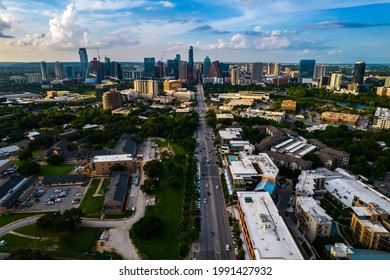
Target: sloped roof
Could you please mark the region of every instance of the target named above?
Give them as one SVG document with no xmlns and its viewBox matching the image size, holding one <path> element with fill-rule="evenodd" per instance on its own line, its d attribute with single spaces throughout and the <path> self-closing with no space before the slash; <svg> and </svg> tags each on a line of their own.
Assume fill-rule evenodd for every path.
<svg viewBox="0 0 390 280">
<path fill-rule="evenodd" d="M 111 172 L 110 177 L 111 181 L 109 185 L 106 189 L 104 204 L 105 204 L 110 201 L 118 201 L 122 203 L 125 201 L 128 189 L 130 177 L 129 172 L 125 171 L 121 171 L 123 172 Z"/>
</svg>

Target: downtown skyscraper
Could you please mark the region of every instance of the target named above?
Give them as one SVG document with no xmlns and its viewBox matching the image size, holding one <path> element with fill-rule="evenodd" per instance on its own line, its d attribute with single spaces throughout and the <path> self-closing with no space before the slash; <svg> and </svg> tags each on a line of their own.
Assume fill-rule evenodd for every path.
<svg viewBox="0 0 390 280">
<path fill-rule="evenodd" d="M 48 74 L 47 65 L 45 61 L 43 61 L 40 63 L 40 67 L 41 73 L 42 81 L 48 81 L 49 79 Z"/>
<path fill-rule="evenodd" d="M 359 85 L 363 85 L 364 77 L 365 73 L 365 69 L 366 65 L 365 62 L 356 62 L 354 66 L 353 78 L 353 82 Z"/>
<path fill-rule="evenodd" d="M 86 49 L 84 48 L 79 48 L 78 54 L 79 52 L 80 61 L 81 77 L 86 77 L 87 75 L 87 71 L 89 63 Z"/>
<path fill-rule="evenodd" d="M 194 66 L 193 51 L 193 47 L 191 46 L 189 47 L 188 58 L 188 63 L 187 76 L 187 80 L 189 81 L 193 81 L 194 79 Z"/>
<path fill-rule="evenodd" d="M 155 58 L 153 57 L 149 57 L 151 58 L 144 58 L 144 76 L 145 78 L 149 78 L 154 79 L 155 77 L 155 71 L 156 73 L 155 66 Z"/>
</svg>

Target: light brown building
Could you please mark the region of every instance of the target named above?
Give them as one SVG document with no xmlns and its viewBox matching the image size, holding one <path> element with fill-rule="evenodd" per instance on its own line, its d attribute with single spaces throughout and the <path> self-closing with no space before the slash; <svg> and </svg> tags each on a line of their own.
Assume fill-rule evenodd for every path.
<svg viewBox="0 0 390 280">
<path fill-rule="evenodd" d="M 163 86 L 164 84 L 164 92 L 172 91 L 173 90 L 177 90 L 178 88 L 182 88 L 182 81 L 180 80 L 165 80 Z"/>
<path fill-rule="evenodd" d="M 292 100 L 283 100 L 281 105 L 281 109 L 287 111 L 296 111 L 296 101 Z"/>
<path fill-rule="evenodd" d="M 340 113 L 334 112 L 323 112 L 322 115 L 321 114 L 323 120 L 330 122 L 338 123 L 342 123 L 351 125 L 355 125 L 357 122 L 360 116 L 359 115 L 349 114 Z"/>
<path fill-rule="evenodd" d="M 115 165 L 118 164 L 124 166 L 126 170 L 131 172 L 132 171 L 133 163 L 133 156 L 130 154 L 120 154 L 116 155 L 109 155 L 95 156 L 92 161 L 93 168 L 95 171 L 95 175 L 100 176 L 109 175 L 111 171 L 110 168 Z"/>
<path fill-rule="evenodd" d="M 385 212 L 381 209 L 377 209 L 373 203 L 369 203 L 367 207 L 352 207 L 353 213 L 352 217 L 351 224 L 352 235 L 354 239 L 362 244 L 364 248 L 375 250 L 387 250 L 390 246 L 390 234 L 388 230 L 390 225 L 389 220 L 389 213 Z"/>
<path fill-rule="evenodd" d="M 115 89 L 113 88 L 109 91 L 105 92 L 102 97 L 103 105 L 103 109 L 113 110 L 121 107 L 122 105 L 122 100 L 121 93 Z"/>
</svg>

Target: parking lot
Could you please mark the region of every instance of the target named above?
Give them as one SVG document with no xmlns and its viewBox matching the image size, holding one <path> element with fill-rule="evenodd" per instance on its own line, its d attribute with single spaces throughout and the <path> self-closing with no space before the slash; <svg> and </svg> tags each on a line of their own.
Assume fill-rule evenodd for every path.
<svg viewBox="0 0 390 280">
<path fill-rule="evenodd" d="M 78 207 L 79 203 L 74 200 L 80 199 L 80 203 L 83 197 L 87 187 L 83 187 L 79 186 L 50 187 L 42 187 L 37 190 L 41 192 L 41 196 L 30 199 L 31 206 L 27 210 L 38 210 L 42 211 L 51 210 L 58 210 L 62 212 L 67 209 L 71 209 L 73 207 Z M 52 203 L 48 203 L 48 201 L 52 201 Z"/>
</svg>

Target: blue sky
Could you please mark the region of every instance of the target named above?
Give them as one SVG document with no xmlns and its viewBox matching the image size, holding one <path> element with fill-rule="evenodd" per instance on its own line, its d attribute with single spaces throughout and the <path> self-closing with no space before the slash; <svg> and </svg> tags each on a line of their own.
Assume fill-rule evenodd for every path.
<svg viewBox="0 0 390 280">
<path fill-rule="evenodd" d="M 390 63 L 390 1 L 372 0 L 223 0 L 172 0 L 168 1 L 146 0 L 32 0 L 15 1 L 0 0 L 0 61 L 78 61 L 77 49 L 81 46 L 87 48 L 89 59 L 96 57 L 98 48 L 102 58 L 106 55 L 115 61 L 143 61 L 143 57 L 155 57 L 157 61 L 163 56 L 164 61 L 179 53 L 184 60 L 188 59 L 188 46 L 194 46 L 194 61 L 202 61 L 207 54 L 212 60 L 235 62 L 288 62 L 297 63 L 301 59 L 315 59 L 319 63 L 353 63 L 358 60 L 368 63 Z"/>
</svg>

